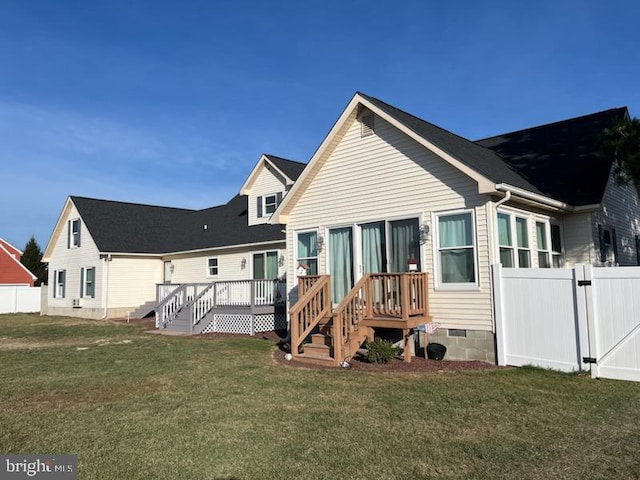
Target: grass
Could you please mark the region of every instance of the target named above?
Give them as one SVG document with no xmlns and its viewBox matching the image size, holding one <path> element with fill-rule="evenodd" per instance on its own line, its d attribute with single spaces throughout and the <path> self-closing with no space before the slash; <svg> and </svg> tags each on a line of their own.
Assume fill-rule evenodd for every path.
<svg viewBox="0 0 640 480">
<path fill-rule="evenodd" d="M 151 335 L 132 325 L 29 315 L 0 315 L 0 453 L 73 453 L 79 456 L 79 479 L 294 479 L 561 478 L 638 478 L 640 470 L 640 383 L 601 380 L 531 368 L 444 374 L 377 374 L 344 370 L 295 369 L 276 364 L 272 359 L 273 343 L 257 338 L 204 338 Z"/>
</svg>

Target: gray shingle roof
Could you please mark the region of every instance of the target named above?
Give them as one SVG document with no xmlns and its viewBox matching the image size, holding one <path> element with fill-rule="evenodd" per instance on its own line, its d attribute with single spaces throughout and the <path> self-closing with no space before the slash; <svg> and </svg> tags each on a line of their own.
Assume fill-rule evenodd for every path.
<svg viewBox="0 0 640 480">
<path fill-rule="evenodd" d="M 621 107 L 501 135 L 480 140 L 475 143 L 498 153 L 505 163 L 523 178 L 535 185 L 540 192 L 547 196 L 576 206 L 600 203 L 606 187 L 613 159 L 605 158 L 598 154 L 598 146 L 603 130 L 628 115 L 627 107 Z"/>
<path fill-rule="evenodd" d="M 190 210 L 95 199 L 73 196 L 71 197 L 100 252 L 154 254 L 165 254 L 169 253 L 282 240 L 284 236 L 281 225 L 261 225 L 247 226 L 247 197 L 238 195 L 225 205 L 201 210 Z"/>
<path fill-rule="evenodd" d="M 303 163 L 282 158 L 274 155 L 268 154 L 263 154 L 286 175 L 291 179 L 295 181 L 300 175 L 306 166 L 306 163 Z"/>
</svg>

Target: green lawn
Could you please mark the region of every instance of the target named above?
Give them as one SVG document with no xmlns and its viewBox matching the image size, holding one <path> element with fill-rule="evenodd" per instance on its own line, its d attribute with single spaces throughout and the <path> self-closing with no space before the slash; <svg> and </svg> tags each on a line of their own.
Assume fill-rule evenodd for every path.
<svg viewBox="0 0 640 480">
<path fill-rule="evenodd" d="M 360 371 L 297 369 L 276 364 L 272 359 L 273 343 L 257 338 L 211 338 L 171 337 L 145 333 L 137 326 L 96 321 L 26 315 L 0 315 L 0 453 L 71 453 L 79 455 L 79 479 L 292 479 L 551 478 L 637 478 L 640 474 L 640 383 L 601 380 L 528 368 L 440 374 L 373 374 Z"/>
</svg>

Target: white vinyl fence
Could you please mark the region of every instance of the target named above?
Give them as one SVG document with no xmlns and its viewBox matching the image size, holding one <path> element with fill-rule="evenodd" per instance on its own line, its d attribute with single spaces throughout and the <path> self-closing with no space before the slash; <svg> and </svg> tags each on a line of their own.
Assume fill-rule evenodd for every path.
<svg viewBox="0 0 640 480">
<path fill-rule="evenodd" d="M 0 286 L 0 314 L 11 313 L 23 313 L 40 312 L 41 308 L 41 287 L 17 286 Z"/>
<path fill-rule="evenodd" d="M 594 268 L 590 266 L 579 265 L 572 269 L 513 269 L 492 265 L 498 359 L 499 365 L 533 365 L 565 371 L 590 370 L 593 377 L 640 381 L 640 267 Z"/>
</svg>

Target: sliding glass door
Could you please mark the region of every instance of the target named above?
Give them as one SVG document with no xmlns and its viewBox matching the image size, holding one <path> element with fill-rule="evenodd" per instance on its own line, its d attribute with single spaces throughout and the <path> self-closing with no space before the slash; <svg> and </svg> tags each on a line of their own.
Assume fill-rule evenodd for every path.
<svg viewBox="0 0 640 480">
<path fill-rule="evenodd" d="M 419 250 L 420 246 L 419 229 L 418 218 L 409 219 L 389 222 L 390 234 L 390 264 L 391 272 L 408 272 L 408 263 L 411 258 L 417 260 L 417 270 L 421 271 L 420 262 L 420 254 Z"/>
<path fill-rule="evenodd" d="M 352 227 L 347 227 L 343 228 L 329 229 L 329 245 L 331 285 L 332 301 L 335 303 L 339 303 L 353 286 L 354 273 L 353 268 L 353 250 Z"/>
<path fill-rule="evenodd" d="M 374 222 L 376 223 L 365 224 L 361 225 L 362 249 L 362 270 L 364 274 L 369 273 L 381 273 L 387 271 L 387 260 L 386 243 L 385 222 Z"/>
</svg>

